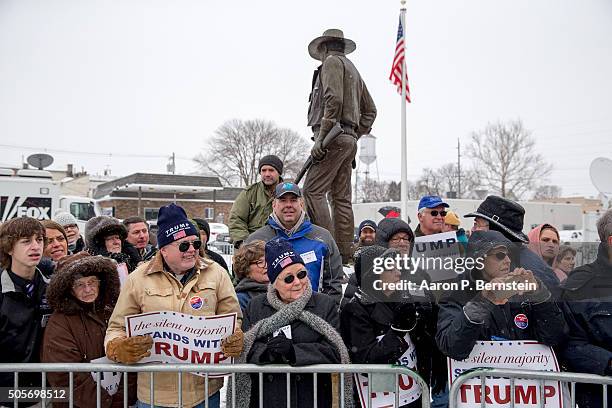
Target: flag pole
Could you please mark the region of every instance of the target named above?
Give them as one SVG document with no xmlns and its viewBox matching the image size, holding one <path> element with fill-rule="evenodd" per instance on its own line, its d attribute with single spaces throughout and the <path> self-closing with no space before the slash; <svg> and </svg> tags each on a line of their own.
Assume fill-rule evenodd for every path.
<svg viewBox="0 0 612 408">
<path fill-rule="evenodd" d="M 400 18 L 404 37 L 403 45 L 404 49 L 404 57 L 402 62 L 401 95 L 401 219 L 408 222 L 409 218 L 408 214 L 407 189 L 407 146 L 406 123 L 406 79 L 407 75 L 406 58 L 406 15 L 405 17 L 406 9 L 406 0 L 401 0 Z"/>
</svg>

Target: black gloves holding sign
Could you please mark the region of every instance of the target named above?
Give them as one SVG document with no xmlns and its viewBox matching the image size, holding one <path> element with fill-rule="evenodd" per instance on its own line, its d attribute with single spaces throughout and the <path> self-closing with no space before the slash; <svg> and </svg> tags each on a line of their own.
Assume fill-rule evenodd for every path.
<svg viewBox="0 0 612 408">
<path fill-rule="evenodd" d="M 295 363 L 295 352 L 293 346 L 292 340 L 287 338 L 282 330 L 277 336 L 271 338 L 266 345 L 266 350 L 262 356 L 262 361 L 266 361 L 271 363 L 286 364 L 290 364 Z"/>
<path fill-rule="evenodd" d="M 394 331 L 406 333 L 412 330 L 416 327 L 417 321 L 418 316 L 416 308 L 414 303 L 413 304 L 412 300 L 396 304 L 393 308 L 393 318 L 391 327 Z"/>
</svg>

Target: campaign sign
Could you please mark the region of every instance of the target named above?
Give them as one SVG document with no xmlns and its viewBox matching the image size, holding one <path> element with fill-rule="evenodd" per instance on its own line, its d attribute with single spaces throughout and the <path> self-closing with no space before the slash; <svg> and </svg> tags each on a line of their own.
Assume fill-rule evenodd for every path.
<svg viewBox="0 0 612 408">
<path fill-rule="evenodd" d="M 478 341 L 469 356 L 465 360 L 459 361 L 448 358 L 448 367 L 449 385 L 453 383 L 457 377 L 467 370 L 481 367 L 532 370 L 556 372 L 560 371 L 558 362 L 552 348 L 537 342 L 525 340 L 525 341 Z M 512 391 L 509 378 L 487 377 L 484 391 L 482 387 L 480 378 L 470 379 L 463 384 L 458 393 L 457 408 L 481 408 L 483 399 L 486 407 L 502 408 L 511 406 Z M 561 383 L 557 381 L 543 381 L 544 390 L 541 394 L 540 381 L 516 379 L 514 393 L 515 408 L 534 408 L 540 406 L 542 394 L 545 408 L 562 408 L 563 394 Z"/>
<path fill-rule="evenodd" d="M 212 316 L 195 316 L 176 312 L 165 311 L 126 316 L 126 329 L 128 337 L 140 335 L 150 335 L 153 339 L 154 343 L 151 349 L 151 356 L 139 361 L 143 363 L 153 362 L 170 363 L 215 364 L 233 364 L 233 358 L 225 355 L 221 350 L 221 340 L 231 335 L 234 331 L 236 323 L 236 313 Z M 226 373 L 208 374 L 212 378 L 227 375 Z"/>
<path fill-rule="evenodd" d="M 395 392 L 376 392 L 372 393 L 371 398 L 372 403 L 371 407 L 368 406 L 369 380 L 367 376 L 363 374 L 355 374 L 354 378 L 357 385 L 360 403 L 363 408 L 379 408 L 394 407 L 395 401 Z M 400 406 L 416 401 L 422 395 L 421 386 L 410 377 L 402 374 L 399 377 L 398 383 L 399 387 L 399 400 Z M 408 333 L 403 337 L 408 344 L 408 348 L 399 359 L 397 364 L 414 370 L 417 364 L 416 349 Z M 378 340 L 383 337 L 379 335 Z"/>
<path fill-rule="evenodd" d="M 112 396 L 112 395 L 116 394 L 119 388 L 123 374 L 122 372 L 100 372 L 100 384 L 103 389 L 105 389 L 108 394 Z M 90 361 L 91 363 L 100 364 L 114 364 L 116 363 L 110 360 L 106 357 L 102 357 Z M 96 380 L 96 373 L 92 372 L 91 374 L 95 382 Z"/>
<path fill-rule="evenodd" d="M 444 280 L 448 280 L 456 278 L 458 274 L 455 270 L 456 259 L 460 257 L 460 246 L 455 231 L 448 232 L 416 237 L 412 256 L 416 265 L 430 276 L 432 282 L 436 282 Z"/>
</svg>

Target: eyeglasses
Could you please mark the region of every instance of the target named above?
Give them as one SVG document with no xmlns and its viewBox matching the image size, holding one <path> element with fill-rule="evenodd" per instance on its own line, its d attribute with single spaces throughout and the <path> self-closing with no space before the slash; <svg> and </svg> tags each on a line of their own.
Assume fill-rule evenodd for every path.
<svg viewBox="0 0 612 408">
<path fill-rule="evenodd" d="M 283 280 L 286 284 L 292 284 L 296 277 L 300 280 L 305 278 L 307 275 L 307 270 L 303 269 L 302 269 L 295 275 L 290 275 L 286 276 Z"/>
<path fill-rule="evenodd" d="M 442 215 L 440 216 L 445 217 L 447 215 L 447 211 L 443 210 L 441 211 L 435 210 L 433 210 L 428 213 L 431 214 L 431 216 L 435 217 L 439 215 Z"/>
<path fill-rule="evenodd" d="M 509 253 L 505 251 L 500 251 L 486 255 L 489 256 L 495 256 L 496 259 L 500 261 L 504 260 L 507 256 L 509 259 Z"/>
<path fill-rule="evenodd" d="M 395 243 L 399 243 L 400 241 L 407 242 L 411 242 L 410 238 L 408 237 L 396 237 L 398 238 L 394 238 L 390 239 L 390 242 Z"/>
<path fill-rule="evenodd" d="M 202 245 L 202 241 L 200 240 L 196 240 L 192 241 L 184 241 L 177 245 L 180 252 L 185 252 L 189 250 L 190 246 L 193 246 L 194 250 L 198 250 L 200 249 Z"/>
<path fill-rule="evenodd" d="M 72 288 L 76 291 L 84 290 L 86 287 L 93 288 L 98 288 L 100 283 L 100 280 L 96 278 L 95 280 L 92 280 L 88 282 L 79 282 L 74 284 Z"/>
<path fill-rule="evenodd" d="M 266 259 L 260 259 L 256 261 L 250 263 L 250 265 L 256 265 L 260 268 L 264 268 L 268 265 L 267 264 L 265 260 Z"/>
<path fill-rule="evenodd" d="M 78 225 L 76 224 L 70 224 L 72 225 L 67 225 L 63 226 L 64 230 L 69 229 L 78 229 Z"/>
</svg>

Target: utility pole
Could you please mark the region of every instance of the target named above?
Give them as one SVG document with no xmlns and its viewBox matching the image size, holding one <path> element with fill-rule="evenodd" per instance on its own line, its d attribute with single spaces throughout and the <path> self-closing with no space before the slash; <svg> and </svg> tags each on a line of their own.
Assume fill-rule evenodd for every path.
<svg viewBox="0 0 612 408">
<path fill-rule="evenodd" d="M 175 152 L 173 152 L 172 155 L 172 173 L 174 176 L 176 168 L 175 159 Z"/>
<path fill-rule="evenodd" d="M 458 153 L 457 156 L 457 161 L 458 181 L 458 187 L 457 198 L 461 198 L 461 167 L 460 156 L 461 158 L 460 149 L 460 140 L 458 137 L 457 146 Z"/>
</svg>

